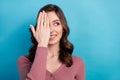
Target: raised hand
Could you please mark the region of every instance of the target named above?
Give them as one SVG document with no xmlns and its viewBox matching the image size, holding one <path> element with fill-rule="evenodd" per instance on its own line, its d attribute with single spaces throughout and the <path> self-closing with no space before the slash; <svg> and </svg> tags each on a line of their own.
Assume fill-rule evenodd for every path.
<svg viewBox="0 0 120 80">
<path fill-rule="evenodd" d="M 48 47 L 48 44 L 50 36 L 50 32 L 49 23 L 49 19 L 47 15 L 47 12 L 46 14 L 44 10 L 43 12 L 40 12 L 37 23 L 36 30 L 33 25 L 30 25 L 33 35 L 38 43 L 38 46 L 41 47 Z"/>
</svg>

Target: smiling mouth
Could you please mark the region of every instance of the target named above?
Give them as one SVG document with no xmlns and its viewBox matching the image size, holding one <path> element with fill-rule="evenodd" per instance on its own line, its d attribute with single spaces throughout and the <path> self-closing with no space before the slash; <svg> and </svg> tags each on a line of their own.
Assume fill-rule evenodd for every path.
<svg viewBox="0 0 120 80">
<path fill-rule="evenodd" d="M 50 40 L 54 39 L 55 37 L 56 39 L 57 34 L 53 34 L 55 35 L 50 35 Z"/>
</svg>

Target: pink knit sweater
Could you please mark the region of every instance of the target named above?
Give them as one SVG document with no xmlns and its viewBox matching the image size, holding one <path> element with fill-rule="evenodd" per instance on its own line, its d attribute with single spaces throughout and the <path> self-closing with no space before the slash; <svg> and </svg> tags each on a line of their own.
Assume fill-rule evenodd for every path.
<svg viewBox="0 0 120 80">
<path fill-rule="evenodd" d="M 48 49 L 44 47 L 37 47 L 35 58 L 33 63 L 30 62 L 26 57 L 22 56 L 19 58 L 17 64 L 18 62 L 18 68 L 20 76 L 20 79 L 23 80 L 85 80 L 85 73 L 84 66 L 84 62 L 78 57 L 73 56 L 72 59 L 73 57 L 73 65 L 70 67 L 66 67 L 65 64 L 63 64 L 53 73 L 52 73 L 47 70 L 46 71 L 46 67 L 47 53 Z"/>
</svg>

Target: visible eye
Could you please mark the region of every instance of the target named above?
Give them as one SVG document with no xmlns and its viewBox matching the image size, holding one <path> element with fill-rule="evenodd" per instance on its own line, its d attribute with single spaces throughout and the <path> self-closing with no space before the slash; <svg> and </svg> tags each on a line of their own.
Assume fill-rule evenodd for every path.
<svg viewBox="0 0 120 80">
<path fill-rule="evenodd" d="M 53 23 L 54 26 L 59 26 L 61 24 L 58 22 Z"/>
</svg>

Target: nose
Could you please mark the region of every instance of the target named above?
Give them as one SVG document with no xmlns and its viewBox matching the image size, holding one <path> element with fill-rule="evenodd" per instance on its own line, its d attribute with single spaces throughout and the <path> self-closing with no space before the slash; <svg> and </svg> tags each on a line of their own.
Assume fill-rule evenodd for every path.
<svg viewBox="0 0 120 80">
<path fill-rule="evenodd" d="M 50 26 L 50 32 L 53 32 L 54 30 L 53 26 Z"/>
</svg>

